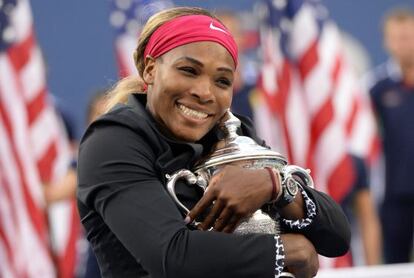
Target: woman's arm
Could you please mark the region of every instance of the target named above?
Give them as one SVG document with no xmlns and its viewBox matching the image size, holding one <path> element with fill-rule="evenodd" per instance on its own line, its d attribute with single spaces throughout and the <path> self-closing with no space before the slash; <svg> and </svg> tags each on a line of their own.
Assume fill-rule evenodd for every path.
<svg viewBox="0 0 414 278">
<path fill-rule="evenodd" d="M 226 166 L 221 172 L 212 178 L 205 194 L 190 212 L 188 222 L 200 215 L 208 208 L 212 208 L 199 228 L 206 230 L 213 226 L 218 231 L 232 232 L 241 221 L 270 201 L 272 194 L 272 181 L 265 169 L 246 169 L 236 166 Z M 306 220 L 304 225 L 286 225 L 294 222 L 282 222 L 286 231 L 298 232 L 306 236 L 314 245 L 319 254 L 330 257 L 343 255 L 349 249 L 350 237 L 350 228 L 342 209 L 327 195 L 311 188 L 302 185 L 303 193 L 298 193 L 293 202 L 281 209 L 275 208 L 285 220 Z M 304 196 L 308 196 L 308 202 L 314 203 L 316 214 L 308 217 L 309 209 L 304 201 Z"/>
<path fill-rule="evenodd" d="M 316 214 L 310 224 L 300 230 L 294 229 L 289 229 L 288 225 L 285 228 L 292 231 L 299 232 L 307 237 L 314 245 L 317 252 L 323 256 L 334 257 L 344 255 L 349 249 L 351 234 L 349 224 L 345 215 L 339 205 L 330 197 L 326 194 L 311 188 L 304 186 L 303 189 L 316 206 Z"/>
<path fill-rule="evenodd" d="M 79 159 L 79 177 L 78 200 L 86 206 L 96 211 L 101 217 L 110 230 L 135 259 L 153 277 L 196 277 L 200 278 L 209 277 L 223 278 L 232 277 L 274 277 L 275 269 L 275 241 L 273 235 L 238 235 L 213 232 L 195 231 L 188 229 L 181 214 L 162 184 L 154 170 L 155 155 L 150 145 L 133 131 L 125 127 L 116 126 L 104 127 L 96 124 L 92 127 L 94 131 L 86 136 L 81 145 Z"/>
<path fill-rule="evenodd" d="M 307 236 L 315 246 L 316 249 L 319 254 L 330 257 L 340 256 L 346 253 L 349 248 L 351 235 L 350 228 L 348 221 L 340 206 L 329 196 L 319 191 L 303 186 L 303 188 L 309 197 L 316 204 L 316 216 L 310 223 L 309 227 L 304 227 L 301 232 L 303 234 Z M 257 143 L 263 146 L 267 145 L 262 139 L 258 137 L 254 128 L 252 121 L 245 117 L 237 115 L 242 121 L 242 132 L 244 135 L 252 137 Z M 297 213 L 302 204 L 302 208 L 306 209 L 306 204 L 303 203 L 303 195 L 298 193 L 292 206 L 296 206 L 296 210 L 292 211 L 290 207 L 287 207 L 286 210 L 281 211 L 282 216 L 288 219 L 293 219 L 298 217 L 291 214 L 294 212 Z M 298 198 L 302 198 L 302 202 Z"/>
</svg>

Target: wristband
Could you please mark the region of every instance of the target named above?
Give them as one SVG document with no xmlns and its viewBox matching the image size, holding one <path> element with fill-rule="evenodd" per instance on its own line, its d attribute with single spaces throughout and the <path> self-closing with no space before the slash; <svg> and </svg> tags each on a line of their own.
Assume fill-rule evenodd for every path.
<svg viewBox="0 0 414 278">
<path fill-rule="evenodd" d="M 268 167 L 265 167 L 265 168 L 268 172 L 270 176 L 272 184 L 272 195 L 269 203 L 273 203 L 277 201 L 280 197 L 281 193 L 281 185 L 280 176 L 277 183 L 277 180 L 276 182 L 275 174 L 272 168 Z"/>
<path fill-rule="evenodd" d="M 280 275 L 283 271 L 285 264 L 284 260 L 285 260 L 284 248 L 283 243 L 279 234 L 274 236 L 275 242 L 276 251 L 275 258 L 275 278 L 280 276 Z"/>
</svg>

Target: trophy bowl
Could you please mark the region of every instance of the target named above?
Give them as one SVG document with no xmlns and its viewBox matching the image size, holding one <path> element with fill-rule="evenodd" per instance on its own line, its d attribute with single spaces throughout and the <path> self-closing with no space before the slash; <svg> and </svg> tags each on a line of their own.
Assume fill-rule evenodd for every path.
<svg viewBox="0 0 414 278">
<path fill-rule="evenodd" d="M 277 170 L 285 179 L 289 177 L 296 176 L 300 178 L 306 186 L 313 187 L 313 181 L 310 175 L 310 171 L 295 165 L 288 165 L 287 160 L 284 156 L 279 153 L 257 144 L 252 138 L 245 136 L 238 136 L 237 131 L 241 124 L 240 120 L 229 111 L 227 111 L 227 118 L 218 125 L 225 135 L 224 139 L 217 142 L 209 155 L 198 161 L 192 170 L 185 169 L 179 170 L 172 174 L 167 176 L 167 189 L 169 193 L 178 206 L 187 214 L 190 210 L 176 197 L 175 186 L 177 180 L 184 179 L 190 186 L 193 185 L 200 187 L 204 192 L 207 188 L 211 177 L 225 166 L 230 164 L 245 168 L 258 169 L 262 169 L 266 167 Z M 250 217 L 244 221 L 235 229 L 234 233 L 244 234 L 255 233 L 279 234 L 282 232 L 280 228 L 280 218 L 277 212 L 272 214 L 264 213 L 260 208 Z M 285 272 L 278 277 L 294 277 L 291 273 Z M 193 222 L 192 225 L 198 225 L 198 222 Z"/>
</svg>

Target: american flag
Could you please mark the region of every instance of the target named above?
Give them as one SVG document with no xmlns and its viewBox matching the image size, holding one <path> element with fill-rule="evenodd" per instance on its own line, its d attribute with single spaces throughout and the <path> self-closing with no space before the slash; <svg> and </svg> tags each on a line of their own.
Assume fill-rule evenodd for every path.
<svg viewBox="0 0 414 278">
<path fill-rule="evenodd" d="M 115 38 L 115 46 L 116 58 L 119 70 L 119 75 L 122 77 L 137 74 L 137 72 L 133 60 L 133 53 L 137 45 L 138 38 L 143 26 L 149 18 L 151 16 L 155 13 L 174 6 L 172 1 L 164 0 L 112 0 L 111 5 L 110 22 L 116 33 Z"/>
<path fill-rule="evenodd" d="M 65 172 L 69 158 L 69 147 L 61 123 L 48 97 L 42 53 L 37 44 L 34 33 L 30 4 L 28 0 L 1 0 L 0 5 L 0 277 L 66 277 L 60 269 L 56 269 L 55 263 L 61 265 L 72 256 L 71 227 L 65 226 L 67 230 L 57 237 L 60 241 L 55 256 L 52 251 L 47 214 L 42 187 L 44 183 L 52 182 Z M 60 223 L 71 223 L 74 206 L 67 203 L 64 215 L 70 217 L 69 222 L 65 221 L 65 217 L 60 218 Z M 71 267 L 70 262 L 67 267 Z"/>
<path fill-rule="evenodd" d="M 265 137 L 271 144 L 277 141 L 277 148 L 281 148 L 292 163 L 311 169 L 317 188 L 328 193 L 338 202 L 344 198 L 351 188 L 354 178 L 353 166 L 349 156 L 351 152 L 364 158 L 375 152 L 376 142 L 375 124 L 367 96 L 362 90 L 345 56 L 338 29 L 329 17 L 326 9 L 317 0 L 267 0 L 257 6 L 257 12 L 262 20 L 261 31 L 261 42 L 263 53 L 263 65 L 259 85 L 261 89 L 263 102 L 267 105 L 257 110 L 257 121 Z M 275 140 L 274 135 L 280 136 Z M 271 124 L 275 128 L 268 128 Z"/>
</svg>

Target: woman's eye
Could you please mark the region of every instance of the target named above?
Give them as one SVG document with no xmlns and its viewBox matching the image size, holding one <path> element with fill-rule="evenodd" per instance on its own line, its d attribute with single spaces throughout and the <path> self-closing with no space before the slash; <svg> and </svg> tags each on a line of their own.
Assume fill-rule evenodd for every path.
<svg viewBox="0 0 414 278">
<path fill-rule="evenodd" d="M 229 79 L 225 78 L 221 78 L 217 80 L 217 84 L 218 82 L 220 86 L 224 87 L 228 87 L 232 85 L 232 83 Z"/>
<path fill-rule="evenodd" d="M 197 74 L 196 68 L 195 70 L 193 67 L 180 67 L 179 70 L 185 72 L 186 74 L 190 74 L 193 75 Z"/>
</svg>

